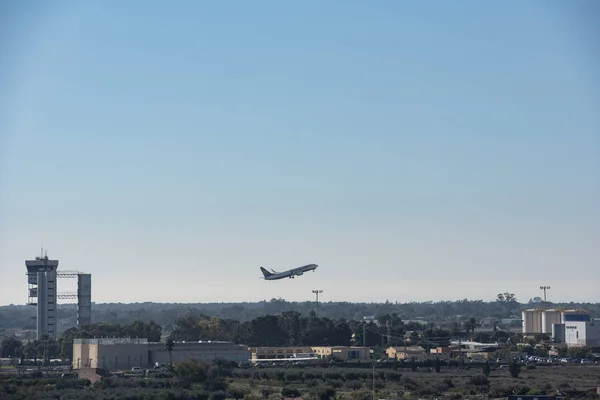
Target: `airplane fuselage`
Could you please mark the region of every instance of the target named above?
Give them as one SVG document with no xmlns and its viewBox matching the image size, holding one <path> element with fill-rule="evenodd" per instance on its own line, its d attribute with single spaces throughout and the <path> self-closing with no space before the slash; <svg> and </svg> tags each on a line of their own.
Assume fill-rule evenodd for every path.
<svg viewBox="0 0 600 400">
<path fill-rule="evenodd" d="M 296 276 L 300 276 L 309 271 L 314 271 L 319 266 L 316 264 L 310 264 L 285 271 L 281 272 L 270 272 L 261 267 L 265 280 L 277 280 L 287 278 L 293 279 Z"/>
</svg>

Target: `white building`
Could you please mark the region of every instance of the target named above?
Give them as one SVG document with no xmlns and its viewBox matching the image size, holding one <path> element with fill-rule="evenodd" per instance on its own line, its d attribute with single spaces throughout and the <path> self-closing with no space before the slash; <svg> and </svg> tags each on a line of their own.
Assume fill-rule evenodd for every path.
<svg viewBox="0 0 600 400">
<path fill-rule="evenodd" d="M 568 347 L 580 347 L 584 346 L 591 347 L 600 347 L 600 320 L 596 319 L 592 319 L 588 321 L 573 321 L 555 325 L 555 334 L 557 339 L 566 343 Z"/>
</svg>

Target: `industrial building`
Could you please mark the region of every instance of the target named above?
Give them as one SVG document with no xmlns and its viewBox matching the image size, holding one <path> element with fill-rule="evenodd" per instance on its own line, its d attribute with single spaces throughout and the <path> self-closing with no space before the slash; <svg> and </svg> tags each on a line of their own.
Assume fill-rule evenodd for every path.
<svg viewBox="0 0 600 400">
<path fill-rule="evenodd" d="M 135 367 L 146 368 L 156 365 L 166 365 L 170 362 L 169 354 L 164 343 L 158 342 L 149 342 L 145 339 L 133 338 L 103 338 L 99 339 L 74 339 L 73 350 L 73 367 L 77 369 L 82 367 L 101 368 L 109 370 L 128 369 Z M 214 341 L 184 341 L 175 343 L 171 353 L 172 360 L 174 364 L 190 358 L 202 361 L 211 361 L 217 359 L 238 362 L 247 362 L 250 358 L 250 352 L 247 346 L 239 345 L 230 342 Z"/>
<path fill-rule="evenodd" d="M 595 347 L 600 346 L 600 320 L 596 320 L 592 319 L 587 311 L 578 309 L 567 310 L 551 309 L 531 309 L 522 311 L 523 327 L 523 335 L 531 335 L 546 334 L 558 342 L 567 344 L 569 346 L 588 346 Z"/>
<path fill-rule="evenodd" d="M 57 317 L 58 299 L 77 299 L 77 321 L 78 326 L 91 324 L 91 275 L 75 271 L 58 272 L 59 261 L 49 259 L 42 249 L 42 255 L 32 260 L 26 260 L 28 287 L 28 300 L 27 304 L 37 306 L 37 328 L 36 337 L 39 341 L 45 334 L 52 339 L 56 339 L 57 329 Z M 57 293 L 58 278 L 78 278 L 78 284 L 77 293 Z"/>
</svg>

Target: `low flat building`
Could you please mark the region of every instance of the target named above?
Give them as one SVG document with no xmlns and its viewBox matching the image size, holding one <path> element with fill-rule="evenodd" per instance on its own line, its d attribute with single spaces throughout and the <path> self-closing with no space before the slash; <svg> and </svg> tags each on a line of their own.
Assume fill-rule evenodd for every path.
<svg viewBox="0 0 600 400">
<path fill-rule="evenodd" d="M 342 361 L 366 361 L 371 359 L 370 350 L 368 347 L 351 346 L 290 346 L 288 347 L 252 347 L 249 349 L 251 353 L 251 361 L 254 363 L 262 361 L 270 361 L 274 362 L 283 361 L 303 361 L 308 360 L 331 359 Z"/>
<path fill-rule="evenodd" d="M 394 347 L 392 346 L 386 349 L 386 353 L 389 359 L 395 359 L 399 360 L 410 359 L 414 357 L 426 354 L 426 350 L 420 346 L 402 346 Z"/>
<path fill-rule="evenodd" d="M 299 359 L 316 358 L 316 355 L 310 346 L 290 346 L 288 347 L 250 347 L 249 349 L 251 356 L 250 358 L 252 362 L 256 362 L 270 360 L 284 360 Z"/>
<path fill-rule="evenodd" d="M 169 353 L 166 348 L 165 343 L 149 342 L 145 339 L 117 338 L 110 339 L 74 339 L 73 350 L 73 367 L 77 369 L 86 367 L 93 368 L 103 368 L 109 370 L 117 370 L 130 369 L 134 367 L 147 368 L 156 364 L 165 365 L 169 363 Z M 247 346 L 227 342 L 213 341 L 185 342 L 175 342 L 171 355 L 174 364 L 190 358 L 202 361 L 209 361 L 220 359 L 236 362 L 247 362 L 251 356 Z"/>
<path fill-rule="evenodd" d="M 318 347 L 312 347 L 313 351 L 321 358 L 329 358 L 341 361 L 369 361 L 371 358 L 370 348 L 366 347 L 352 346 L 320 346 Z"/>
</svg>

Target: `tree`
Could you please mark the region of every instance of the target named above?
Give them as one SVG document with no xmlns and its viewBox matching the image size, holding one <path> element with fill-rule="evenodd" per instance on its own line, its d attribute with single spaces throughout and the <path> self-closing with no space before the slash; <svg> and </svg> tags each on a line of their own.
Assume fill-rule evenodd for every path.
<svg viewBox="0 0 600 400">
<path fill-rule="evenodd" d="M 509 371 L 512 377 L 514 378 L 518 378 L 521 368 L 520 364 L 519 364 L 513 360 L 509 364 Z"/>
<path fill-rule="evenodd" d="M 7 357 L 16 358 L 20 357 L 23 349 L 23 343 L 19 340 L 12 336 L 10 337 L 6 337 L 1 341 L 0 347 L 2 350 L 1 357 Z"/>
<path fill-rule="evenodd" d="M 172 336 L 168 336 L 165 341 L 165 347 L 169 354 L 169 363 L 171 367 L 173 366 L 172 357 L 172 353 L 173 349 L 175 346 L 174 340 L 170 337 Z"/>
<path fill-rule="evenodd" d="M 485 377 L 487 377 L 489 376 L 491 371 L 490 366 L 488 361 L 486 359 L 486 361 L 483 365 L 483 370 L 482 372 Z"/>
<path fill-rule="evenodd" d="M 497 297 L 496 301 L 500 302 L 509 303 L 516 303 L 517 301 L 516 297 L 515 297 L 514 293 L 504 292 L 506 293 L 501 293 L 497 295 Z"/>
<path fill-rule="evenodd" d="M 314 397 L 319 400 L 329 400 L 335 397 L 336 395 L 336 390 L 331 387 L 327 386 L 317 386 L 311 390 L 311 394 L 313 398 Z"/>
<path fill-rule="evenodd" d="M 471 340 L 472 340 L 475 329 L 479 326 L 479 324 L 475 317 L 472 317 L 464 323 L 465 329 L 467 332 L 467 333 L 471 332 Z"/>
<path fill-rule="evenodd" d="M 436 356 L 435 363 L 435 372 L 438 373 L 440 372 L 441 368 L 441 362 L 439 358 L 437 357 Z"/>
</svg>

